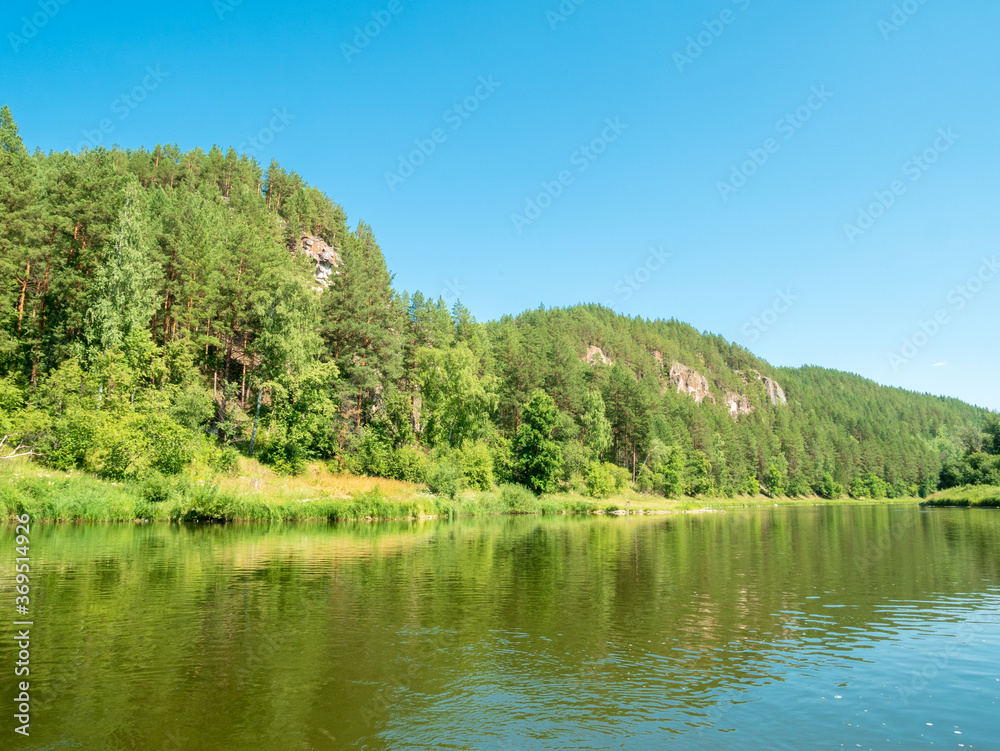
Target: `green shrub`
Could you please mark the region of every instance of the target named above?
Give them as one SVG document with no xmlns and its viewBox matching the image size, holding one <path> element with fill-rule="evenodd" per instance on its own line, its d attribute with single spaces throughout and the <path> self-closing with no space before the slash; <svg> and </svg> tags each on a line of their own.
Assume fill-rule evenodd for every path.
<svg viewBox="0 0 1000 751">
<path fill-rule="evenodd" d="M 217 406 L 211 391 L 204 387 L 193 383 L 188 385 L 176 394 L 169 412 L 171 418 L 178 424 L 194 432 L 204 429 L 216 414 Z"/>
<path fill-rule="evenodd" d="M 790 497 L 799 497 L 811 495 L 812 489 L 809 484 L 799 477 L 795 477 L 790 480 L 788 484 L 787 493 Z"/>
<path fill-rule="evenodd" d="M 393 451 L 391 444 L 385 436 L 370 428 L 366 427 L 352 440 L 348 460 L 348 469 L 355 474 L 373 477 L 388 477 L 392 474 L 391 461 Z"/>
<path fill-rule="evenodd" d="M 464 478 L 461 470 L 453 461 L 446 457 L 441 457 L 431 464 L 426 473 L 426 481 L 431 492 L 454 499 L 463 488 Z"/>
<path fill-rule="evenodd" d="M 308 449 L 301 438 L 290 434 L 283 424 L 278 423 L 271 426 L 258 437 L 257 455 L 263 463 L 268 464 L 276 474 L 293 476 L 300 474 L 305 468 L 309 460 Z"/>
<path fill-rule="evenodd" d="M 606 468 L 606 464 L 599 462 L 591 462 L 587 468 L 585 478 L 587 494 L 593 498 L 606 498 L 611 496 L 614 492 L 614 478 L 610 471 Z"/>
<path fill-rule="evenodd" d="M 784 469 L 787 465 L 787 461 L 782 456 L 779 460 L 772 460 L 765 472 L 763 483 L 769 496 L 773 498 L 785 494 L 785 473 Z"/>
<path fill-rule="evenodd" d="M 458 452 L 464 478 L 469 486 L 478 490 L 486 491 L 491 489 L 494 481 L 493 468 L 493 458 L 487 446 L 481 442 L 467 444 Z"/>
<path fill-rule="evenodd" d="M 656 474 L 648 465 L 644 464 L 640 469 L 637 478 L 636 487 L 639 492 L 647 494 L 651 494 L 655 491 L 656 483 Z"/>
<path fill-rule="evenodd" d="M 42 449 L 47 464 L 53 468 L 65 471 L 87 467 L 89 455 L 96 447 L 99 434 L 102 426 L 99 416 L 93 413 L 81 410 L 73 410 L 56 422 L 51 431 L 43 440 Z"/>
<path fill-rule="evenodd" d="M 820 497 L 830 500 L 841 498 L 843 494 L 843 486 L 835 481 L 830 472 L 825 472 L 819 484 L 815 487 L 815 491 Z"/>
<path fill-rule="evenodd" d="M 760 485 L 756 476 L 748 473 L 739 484 L 737 489 L 739 494 L 753 496 L 757 496 L 760 492 Z"/>
<path fill-rule="evenodd" d="M 107 425 L 101 436 L 99 456 L 97 462 L 102 476 L 117 481 L 139 478 L 147 474 L 150 466 L 150 441 L 136 420 L 128 420 Z"/>
<path fill-rule="evenodd" d="M 399 480 L 418 484 L 425 483 L 429 461 L 426 456 L 417 446 L 405 445 L 393 451 L 390 458 L 390 465 L 391 477 Z"/>
<path fill-rule="evenodd" d="M 240 457 L 240 453 L 233 447 L 227 447 L 219 451 L 213 453 L 211 459 L 211 465 L 213 470 L 222 474 L 232 475 L 238 467 Z"/>
<path fill-rule="evenodd" d="M 141 497 L 148 503 L 163 503 L 175 499 L 177 494 L 177 484 L 158 472 L 152 471 L 141 481 L 140 488 Z"/>
<path fill-rule="evenodd" d="M 178 474 L 191 462 L 195 455 L 194 436 L 191 432 L 168 417 L 161 415 L 152 414 L 144 416 L 139 427 L 149 439 L 150 463 L 153 468 L 166 475 Z"/>
<path fill-rule="evenodd" d="M 873 473 L 870 472 L 858 477 L 852 482 L 850 490 L 850 495 L 856 499 L 876 500 L 886 498 L 889 488 L 883 480 Z"/>
<path fill-rule="evenodd" d="M 499 498 L 506 512 L 516 514 L 527 514 L 538 513 L 542 510 L 538 497 L 529 489 L 521 485 L 511 484 L 505 484 L 499 488 Z"/>
</svg>

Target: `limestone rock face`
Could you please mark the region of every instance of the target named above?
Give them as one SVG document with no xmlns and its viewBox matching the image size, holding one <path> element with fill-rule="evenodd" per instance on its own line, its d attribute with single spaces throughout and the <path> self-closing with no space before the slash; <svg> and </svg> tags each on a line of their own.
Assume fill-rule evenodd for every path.
<svg viewBox="0 0 1000 751">
<path fill-rule="evenodd" d="M 692 397 L 699 404 L 706 399 L 710 399 L 715 402 L 714 398 L 711 394 L 707 379 L 696 371 L 680 363 L 674 362 L 670 371 L 670 382 L 675 385 L 679 393 L 684 393 Z"/>
<path fill-rule="evenodd" d="M 769 378 L 761 376 L 761 380 L 764 385 L 773 406 L 787 405 L 787 398 L 783 390 L 777 382 Z"/>
<path fill-rule="evenodd" d="M 330 286 L 334 281 L 333 277 L 340 274 L 335 270 L 342 265 L 343 261 L 336 249 L 328 244 L 321 238 L 310 235 L 303 235 L 295 245 L 289 248 L 293 254 L 304 253 L 314 264 L 314 275 L 319 286 L 317 289 L 324 289 Z"/>
<path fill-rule="evenodd" d="M 613 365 L 613 361 L 608 358 L 601 348 L 593 345 L 589 346 L 583 359 L 587 363 L 592 366 L 600 363 L 608 366 Z"/>
<path fill-rule="evenodd" d="M 755 409 L 746 396 L 735 392 L 727 392 L 725 402 L 734 420 L 738 419 L 739 415 L 745 415 L 752 414 Z"/>
</svg>

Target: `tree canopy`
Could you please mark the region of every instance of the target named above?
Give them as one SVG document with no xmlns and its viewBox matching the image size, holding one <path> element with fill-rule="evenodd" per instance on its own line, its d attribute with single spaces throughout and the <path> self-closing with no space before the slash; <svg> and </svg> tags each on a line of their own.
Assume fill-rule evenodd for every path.
<svg viewBox="0 0 1000 751">
<path fill-rule="evenodd" d="M 628 319 L 598 305 L 532 310 L 496 321 L 478 323 L 464 305 L 397 290 L 374 230 L 362 221 L 350 230 L 344 209 L 274 161 L 264 170 L 252 156 L 214 147 L 183 152 L 173 144 L 146 150 L 96 149 L 73 153 L 28 153 L 9 108 L 2 108 L 0 124 L 0 436 L 13 435 L 46 463 L 124 478 L 179 471 L 198 456 L 214 462 L 226 451 L 252 452 L 281 471 L 298 472 L 310 460 L 328 461 L 336 468 L 422 482 L 431 474 L 480 488 L 514 480 L 542 493 L 562 488 L 602 494 L 624 483 L 664 496 L 755 493 L 841 495 L 845 488 L 859 497 L 930 492 L 940 485 L 1000 481 L 1000 417 L 959 401 L 884 387 L 854 375 L 813 367 L 775 368 L 741 347 L 674 320 Z"/>
</svg>

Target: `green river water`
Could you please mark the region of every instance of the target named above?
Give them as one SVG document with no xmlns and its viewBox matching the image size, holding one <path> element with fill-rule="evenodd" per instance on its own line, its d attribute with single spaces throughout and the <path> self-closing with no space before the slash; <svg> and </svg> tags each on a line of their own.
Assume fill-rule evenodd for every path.
<svg viewBox="0 0 1000 751">
<path fill-rule="evenodd" d="M 14 734 L 14 574 L 14 528 L 0 527 L 3 641 L 0 651 L 4 712 L 0 748 L 170 751 L 232 749 L 849 749 L 934 748 L 1000 749 L 1000 511 L 845 505 L 646 517 L 518 517 L 412 523 L 194 526 L 148 525 L 36 525 L 31 528 L 31 737 Z"/>
</svg>

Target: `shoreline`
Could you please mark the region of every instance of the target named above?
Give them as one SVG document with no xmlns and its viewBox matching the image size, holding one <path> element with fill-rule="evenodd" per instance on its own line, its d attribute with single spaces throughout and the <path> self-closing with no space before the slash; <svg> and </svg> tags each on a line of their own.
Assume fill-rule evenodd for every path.
<svg viewBox="0 0 1000 751">
<path fill-rule="evenodd" d="M 334 475 L 319 465 L 302 477 L 279 477 L 255 464 L 247 464 L 239 476 L 181 477 L 144 483 L 112 483 L 82 472 L 56 472 L 26 462 L 0 471 L 0 524 L 11 524 L 16 516 L 27 513 L 35 523 L 69 524 L 90 523 L 255 523 L 415 521 L 523 515 L 587 515 L 616 517 L 723 513 L 731 509 L 772 508 L 786 506 L 863 505 L 917 505 L 919 498 L 860 500 L 847 498 L 740 496 L 729 498 L 684 498 L 673 500 L 629 492 L 601 500 L 569 492 L 537 497 L 523 489 L 506 485 L 489 491 L 465 491 L 454 499 L 430 494 L 421 486 L 384 479 Z"/>
<path fill-rule="evenodd" d="M 1000 508 L 1000 487 L 983 485 L 981 486 L 965 486 L 947 489 L 934 494 L 920 504 L 927 508 Z"/>
</svg>

